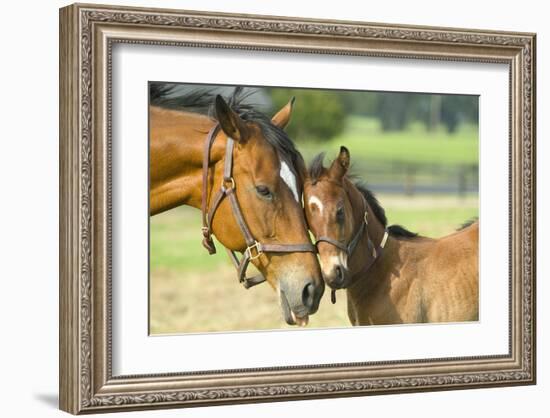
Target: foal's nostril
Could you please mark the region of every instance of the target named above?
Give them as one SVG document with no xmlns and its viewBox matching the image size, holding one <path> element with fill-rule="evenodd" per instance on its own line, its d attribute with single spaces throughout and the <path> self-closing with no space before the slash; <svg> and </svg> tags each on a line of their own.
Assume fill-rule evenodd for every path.
<svg viewBox="0 0 550 418">
<path fill-rule="evenodd" d="M 344 280 L 344 277 L 345 273 L 343 267 L 339 265 L 337 265 L 336 268 L 336 281 L 338 284 L 342 284 Z"/>
<path fill-rule="evenodd" d="M 313 283 L 308 283 L 303 290 L 302 297 L 302 301 L 304 306 L 309 309 L 313 308 L 313 307 L 315 303 L 315 287 Z"/>
</svg>

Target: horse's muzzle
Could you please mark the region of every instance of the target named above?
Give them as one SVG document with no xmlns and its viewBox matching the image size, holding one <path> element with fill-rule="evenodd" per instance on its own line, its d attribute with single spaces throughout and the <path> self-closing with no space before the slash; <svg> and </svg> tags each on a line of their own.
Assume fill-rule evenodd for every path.
<svg viewBox="0 0 550 418">
<path fill-rule="evenodd" d="M 324 284 L 318 285 L 312 280 L 301 281 L 297 283 L 289 279 L 280 281 L 280 300 L 281 306 L 285 320 L 289 325 L 306 325 L 309 314 L 314 314 L 318 310 L 320 301 L 324 290 Z"/>
</svg>

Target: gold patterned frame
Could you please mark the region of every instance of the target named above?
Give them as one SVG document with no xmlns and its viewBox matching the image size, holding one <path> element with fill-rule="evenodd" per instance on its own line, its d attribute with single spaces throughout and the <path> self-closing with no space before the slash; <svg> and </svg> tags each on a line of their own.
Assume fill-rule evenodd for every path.
<svg viewBox="0 0 550 418">
<path fill-rule="evenodd" d="M 71 5 L 60 11 L 60 408 L 73 414 L 140 409 L 303 399 L 431 390 L 445 390 L 535 383 L 535 34 L 315 20 L 296 18 L 244 15 L 90 5 Z M 113 376 L 111 370 L 111 241 L 111 47 L 116 43 L 181 46 L 184 53 L 186 47 L 230 48 L 257 51 L 263 50 L 335 55 L 355 55 L 500 63 L 508 64 L 510 73 L 510 319 L 509 351 L 507 355 L 458 358 L 341 364 L 133 376 Z"/>
</svg>

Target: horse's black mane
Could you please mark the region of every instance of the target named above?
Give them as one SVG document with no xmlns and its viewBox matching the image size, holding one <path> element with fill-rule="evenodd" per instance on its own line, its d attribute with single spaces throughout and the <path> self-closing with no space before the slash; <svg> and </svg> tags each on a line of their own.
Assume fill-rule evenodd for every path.
<svg viewBox="0 0 550 418">
<path fill-rule="evenodd" d="M 373 192 L 368 189 L 364 183 L 353 175 L 348 177 L 363 196 L 377 219 L 383 226 L 387 228 L 389 234 L 394 237 L 399 238 L 413 238 L 418 237 L 418 233 L 414 233 L 399 225 L 392 225 L 387 227 L 387 221 L 384 208 L 381 206 Z M 323 165 L 325 153 L 319 153 L 312 161 L 309 167 L 309 178 L 313 185 L 318 181 L 326 169 Z"/>
<path fill-rule="evenodd" d="M 283 161 L 287 162 L 294 171 L 297 179 L 301 178 L 300 174 L 305 164 L 301 155 L 285 131 L 272 123 L 270 118 L 258 110 L 256 106 L 246 100 L 258 90 L 251 89 L 245 90 L 240 86 L 235 88 L 231 94 L 223 96 L 230 107 L 235 112 L 244 120 L 256 123 L 260 128 L 267 142 L 275 148 Z M 180 110 L 206 115 L 216 120 L 214 103 L 216 95 L 220 92 L 219 88 L 198 87 L 182 94 L 177 94 L 177 88 L 181 85 L 174 83 L 150 82 L 149 87 L 149 97 L 151 105 L 169 109 Z"/>
</svg>

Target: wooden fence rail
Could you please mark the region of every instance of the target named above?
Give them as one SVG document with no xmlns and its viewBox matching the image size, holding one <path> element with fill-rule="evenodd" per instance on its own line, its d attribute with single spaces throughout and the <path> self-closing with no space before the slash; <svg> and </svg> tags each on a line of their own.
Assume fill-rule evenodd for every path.
<svg viewBox="0 0 550 418">
<path fill-rule="evenodd" d="M 397 161 L 386 163 L 364 163 L 358 162 L 353 165 L 353 172 L 366 182 L 375 191 L 387 193 L 397 193 L 406 194 L 411 196 L 419 193 L 440 194 L 455 194 L 462 196 L 472 193 L 478 193 L 479 187 L 479 168 L 477 164 L 452 165 L 410 163 Z"/>
</svg>

